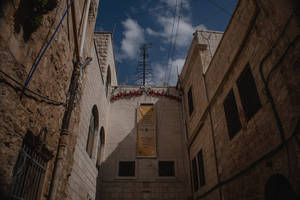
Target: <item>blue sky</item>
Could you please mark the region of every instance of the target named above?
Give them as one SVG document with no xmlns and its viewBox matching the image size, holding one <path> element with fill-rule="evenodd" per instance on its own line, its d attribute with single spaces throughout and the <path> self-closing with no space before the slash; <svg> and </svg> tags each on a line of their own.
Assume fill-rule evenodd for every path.
<svg viewBox="0 0 300 200">
<path fill-rule="evenodd" d="M 138 63 L 140 52 L 140 46 L 145 43 L 152 43 L 152 48 L 148 49 L 148 60 L 151 64 L 152 72 L 152 76 L 146 81 L 151 85 L 162 85 L 166 83 L 169 85 L 176 85 L 177 79 L 177 71 L 181 71 L 187 52 L 192 40 L 194 31 L 198 29 L 221 31 L 225 31 L 227 25 L 238 0 L 144 0 L 101 0 L 99 4 L 98 14 L 95 29 L 101 31 L 114 31 L 113 38 L 114 47 L 119 84 L 135 85 L 135 74 Z"/>
</svg>

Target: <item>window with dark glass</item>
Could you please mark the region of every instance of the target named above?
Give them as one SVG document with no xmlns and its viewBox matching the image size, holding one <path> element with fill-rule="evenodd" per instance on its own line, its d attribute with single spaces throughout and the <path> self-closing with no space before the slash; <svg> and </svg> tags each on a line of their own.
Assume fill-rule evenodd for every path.
<svg viewBox="0 0 300 200">
<path fill-rule="evenodd" d="M 99 122 L 98 110 L 95 104 L 92 109 L 89 125 L 88 134 L 86 149 L 87 152 L 90 157 L 92 157 L 94 142 L 96 132 L 98 129 L 98 120 Z"/>
<path fill-rule="evenodd" d="M 99 170 L 101 165 L 102 160 L 104 147 L 105 141 L 105 137 L 104 128 L 102 127 L 101 126 L 100 133 L 98 146 L 97 159 L 96 166 Z"/>
<path fill-rule="evenodd" d="M 240 97 L 244 111 L 245 112 L 247 121 L 249 121 L 256 113 L 261 107 L 261 105 L 256 86 L 255 81 L 254 79 L 249 65 L 246 66 L 246 67 L 240 75 L 240 76 L 237 81 L 237 85 L 240 96 Z"/>
<path fill-rule="evenodd" d="M 93 114 L 93 112 L 90 118 L 90 121 L 88 134 L 88 138 L 87 143 L 86 150 L 89 156 L 92 157 L 92 153 L 94 140 L 95 130 L 95 118 Z"/>
<path fill-rule="evenodd" d="M 194 107 L 193 102 L 192 87 L 190 87 L 188 93 L 188 99 L 189 113 L 190 117 L 193 112 Z"/>
<path fill-rule="evenodd" d="M 173 161 L 159 161 L 159 176 L 175 176 L 175 172 L 174 163 Z"/>
<path fill-rule="evenodd" d="M 205 177 L 204 168 L 203 157 L 202 150 L 200 150 L 197 156 L 198 162 L 199 173 L 200 179 L 200 187 L 204 185 L 205 185 Z"/>
<path fill-rule="evenodd" d="M 111 85 L 111 75 L 110 66 L 108 66 L 107 75 L 106 79 L 105 88 L 106 98 L 108 95 L 109 88 Z"/>
<path fill-rule="evenodd" d="M 118 175 L 121 176 L 135 176 L 135 162 L 133 161 L 120 161 L 119 164 L 119 171 Z"/>
<path fill-rule="evenodd" d="M 196 159 L 195 157 L 192 161 L 192 165 L 193 177 L 194 192 L 198 190 L 198 175 L 197 166 Z"/>
<path fill-rule="evenodd" d="M 241 124 L 237 107 L 234 94 L 232 88 L 231 90 L 223 103 L 225 114 L 227 125 L 229 137 L 231 139 L 236 135 L 241 128 Z"/>
</svg>

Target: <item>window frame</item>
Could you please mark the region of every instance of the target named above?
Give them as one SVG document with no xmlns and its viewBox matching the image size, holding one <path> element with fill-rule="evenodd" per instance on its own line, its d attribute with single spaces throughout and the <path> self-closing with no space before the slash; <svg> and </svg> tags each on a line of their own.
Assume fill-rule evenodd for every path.
<svg viewBox="0 0 300 200">
<path fill-rule="evenodd" d="M 193 185 L 193 191 L 196 192 L 199 190 L 199 186 L 198 173 L 197 164 L 197 160 L 195 156 L 194 159 L 190 162 L 192 162 L 192 169 Z"/>
<path fill-rule="evenodd" d="M 189 115 L 191 117 L 194 111 L 194 107 L 193 96 L 192 86 L 190 86 L 188 91 L 187 94 L 188 105 Z"/>
<path fill-rule="evenodd" d="M 175 163 L 174 161 L 164 161 L 160 160 L 162 161 L 158 161 L 158 176 L 161 177 L 167 178 L 168 177 L 174 177 L 176 176 Z M 170 163 L 168 164 L 172 163 L 172 166 L 171 175 L 161 175 L 161 164 L 167 164 L 165 163 Z"/>
<path fill-rule="evenodd" d="M 240 121 L 240 116 L 239 112 L 235 95 L 233 89 L 231 89 L 226 96 L 223 102 L 223 107 L 225 115 L 226 122 L 228 133 L 229 139 L 232 140 L 238 133 L 242 128 L 241 119 Z"/>
<path fill-rule="evenodd" d="M 205 173 L 204 162 L 203 157 L 203 153 L 202 149 L 198 152 L 197 156 L 199 177 L 199 186 L 201 187 L 205 185 L 206 184 Z"/>
<path fill-rule="evenodd" d="M 118 164 L 117 177 L 122 179 L 123 178 L 135 178 L 136 176 L 136 169 L 137 169 L 136 165 L 136 161 L 120 160 L 119 162 L 118 160 Z M 122 163 L 133 163 L 134 168 L 133 171 L 133 175 L 126 175 L 128 176 L 124 175 L 120 175 L 120 164 Z"/>
<path fill-rule="evenodd" d="M 246 119 L 247 122 L 251 120 L 260 109 L 262 106 L 259 96 L 255 80 L 253 76 L 252 71 L 249 64 L 248 63 L 239 76 L 236 82 L 236 83 L 238 90 L 240 99 L 242 106 Z"/>
<path fill-rule="evenodd" d="M 98 110 L 96 105 L 95 104 L 92 108 L 89 123 L 88 134 L 86 144 L 86 151 L 90 158 L 92 158 L 94 151 L 95 140 L 99 125 L 99 115 Z"/>
</svg>

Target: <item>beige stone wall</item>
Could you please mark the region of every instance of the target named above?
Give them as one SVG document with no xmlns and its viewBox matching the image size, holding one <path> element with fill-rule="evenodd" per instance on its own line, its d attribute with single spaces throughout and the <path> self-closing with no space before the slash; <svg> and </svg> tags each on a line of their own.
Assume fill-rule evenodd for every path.
<svg viewBox="0 0 300 200">
<path fill-rule="evenodd" d="M 187 180 L 187 173 L 185 151 L 183 141 L 183 129 L 181 107 L 181 103 L 175 100 L 167 99 L 165 96 L 160 98 L 148 96 L 144 94 L 143 96 L 121 99 L 112 102 L 110 106 L 109 123 L 106 139 L 103 166 L 100 173 L 100 186 L 98 189 L 100 199 L 186 199 L 188 187 Z M 136 142 L 137 138 L 136 127 L 136 112 L 137 106 L 141 103 L 153 103 L 156 109 L 157 125 L 157 148 L 158 154 L 157 158 L 136 158 Z M 127 178 L 118 177 L 118 165 L 119 161 L 136 161 L 135 177 L 131 178 Z M 158 161 L 175 161 L 175 177 L 164 178 L 158 176 Z M 132 91 L 139 90 L 139 87 L 121 86 L 113 88 L 113 95 L 121 91 Z M 155 87 L 151 89 L 160 91 L 167 90 L 173 95 L 177 95 L 175 88 L 163 88 Z"/>
<path fill-rule="evenodd" d="M 112 86 L 116 86 L 118 85 L 116 72 L 115 61 L 114 51 L 113 47 L 112 34 L 111 32 L 107 32 L 99 31 L 94 33 L 94 44 L 96 45 L 97 53 L 97 59 L 98 59 L 101 70 L 102 75 L 104 82 L 106 82 L 108 67 L 110 67 L 111 75 L 111 84 Z"/>
<path fill-rule="evenodd" d="M 100 142 L 100 131 L 102 127 L 104 129 L 105 147 L 106 150 L 106 141 L 109 133 L 108 128 L 110 108 L 110 95 L 111 87 L 108 88 L 109 91 L 107 97 L 105 90 L 106 84 L 107 68 L 103 67 L 110 65 L 111 73 L 111 81 L 113 85 L 117 84 L 114 61 L 114 56 L 112 46 L 111 34 L 104 32 L 97 32 L 93 37 L 95 44 L 92 39 L 92 43 L 91 54 L 87 55 L 93 59 L 89 66 L 84 69 L 82 79 L 81 91 L 80 110 L 78 111 L 80 115 L 78 123 L 74 129 L 77 136 L 74 157 L 74 164 L 70 178 L 70 185 L 69 190 L 71 195 L 68 197 L 71 199 L 95 199 L 96 197 L 97 182 L 98 172 L 96 165 Z M 99 117 L 98 122 L 98 126 L 93 144 L 92 156 L 90 157 L 87 152 L 86 149 L 87 144 L 90 119 L 93 106 L 97 107 Z M 100 59 L 105 57 L 105 61 Z"/>
<path fill-rule="evenodd" d="M 45 178 L 43 182 L 43 191 L 41 198 L 46 199 L 48 195 L 54 163 L 64 110 L 64 106 L 54 106 L 48 101 L 26 91 L 21 100 L 20 97 L 20 88 L 22 87 L 1 73 L 1 84 L 0 88 L 1 92 L 0 105 L 1 110 L 0 131 L 1 160 L 0 167 L 1 190 L 7 186 L 11 181 L 14 166 L 22 143 L 22 139 L 28 130 L 35 135 L 39 134 L 42 127 L 47 129 L 45 145 L 54 157 L 47 163 Z M 28 41 L 24 41 L 22 26 L 19 33 L 15 30 L 15 26 L 20 22 L 15 21 L 14 14 L 19 11 L 20 1 L 4 1 L 0 3 L 1 10 L 0 21 L 0 56 L 1 70 L 9 75 L 19 82 L 23 85 L 31 67 L 40 53 L 40 50 L 49 39 L 66 9 L 67 5 L 65 1 L 58 1 L 57 7 L 43 16 L 42 22 L 38 29 L 32 34 Z M 69 12 L 39 65 L 28 86 L 32 90 L 48 98 L 65 103 L 67 100 L 67 95 L 73 68 L 72 58 L 73 60 L 74 45 L 71 12 Z M 65 153 L 64 170 L 60 178 L 61 182 L 58 189 L 57 198 L 63 199 L 67 197 L 68 193 L 67 186 L 67 181 L 72 165 L 73 160 L 74 136 L 72 129 L 78 121 L 78 107 L 76 107 L 71 120 L 69 145 Z M 78 34 L 81 35 L 83 26 L 80 22 L 83 15 L 85 1 L 76 1 L 76 11 Z M 89 21 L 86 38 L 91 41 L 96 16 Z M 87 42 L 83 53 L 84 57 L 89 54 L 89 42 Z M 96 7 L 97 1 L 92 1 Z M 83 37 L 79 36 L 79 43 Z"/>
<path fill-rule="evenodd" d="M 194 193 L 194 199 L 219 199 L 219 195 L 224 199 L 264 199 L 265 185 L 268 179 L 273 175 L 279 173 L 287 178 L 295 192 L 299 195 L 300 182 L 299 177 L 299 145 L 295 144 L 299 137 L 299 80 L 295 77 L 299 77 L 299 69 L 295 66 L 299 66 L 299 36 L 300 30 L 294 17 L 290 17 L 293 13 L 292 1 L 265 1 L 255 6 L 254 1 L 241 0 L 234 14 L 217 50 L 205 73 L 205 79 L 209 102 L 207 102 L 204 88 L 204 79 L 201 83 L 197 78 L 201 74 L 188 73 L 189 70 L 196 73 L 196 66 L 203 64 L 201 56 L 201 49 L 191 48 L 185 67 L 181 76 L 181 82 L 183 86 L 184 94 L 188 93 L 189 85 L 194 85 L 202 93 L 194 92 L 194 104 L 196 108 L 191 120 L 187 116 L 189 135 L 190 155 L 192 159 L 199 150 L 203 149 L 204 164 L 206 183 L 199 191 Z M 248 63 L 253 75 L 262 107 L 247 123 L 236 82 L 241 73 Z M 234 92 L 242 128 L 233 139 L 229 139 L 223 104 L 224 100 L 232 88 Z M 281 132 L 276 120 L 270 99 L 267 95 L 266 90 L 260 71 L 261 64 L 263 68 L 264 78 L 272 71 L 268 84 L 283 130 Z M 282 142 L 280 131 L 285 138 Z M 185 107 L 188 108 L 186 97 Z M 211 113 L 212 122 L 209 121 Z M 211 123 L 212 129 L 207 125 Z M 219 185 L 217 177 L 219 173 Z M 218 166 L 216 171 L 216 161 Z"/>
<path fill-rule="evenodd" d="M 80 118 L 76 132 L 77 138 L 77 143 L 75 148 L 74 159 L 74 165 L 70 179 L 70 199 L 87 199 L 85 198 L 95 199 L 96 189 L 96 179 L 98 175 L 98 171 L 96 167 L 97 153 L 101 126 L 106 130 L 107 128 L 107 114 L 109 110 L 109 103 L 105 95 L 104 88 L 105 87 L 102 82 L 101 77 L 99 66 L 97 60 L 95 48 L 92 48 L 92 55 L 93 60 L 89 66 L 83 71 L 82 94 L 80 104 Z M 94 105 L 97 107 L 99 116 L 98 127 L 96 131 L 96 136 L 94 140 L 93 151 L 91 159 L 86 151 L 88 135 L 89 126 L 92 109 Z"/>
</svg>

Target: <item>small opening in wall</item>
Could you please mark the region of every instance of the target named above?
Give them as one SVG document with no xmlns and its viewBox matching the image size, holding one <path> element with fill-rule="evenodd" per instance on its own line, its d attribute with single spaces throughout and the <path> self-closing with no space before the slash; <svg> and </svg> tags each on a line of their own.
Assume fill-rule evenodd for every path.
<svg viewBox="0 0 300 200">
<path fill-rule="evenodd" d="M 174 161 L 159 161 L 159 176 L 175 176 L 175 174 Z"/>
<path fill-rule="evenodd" d="M 254 116 L 261 107 L 261 105 L 256 86 L 255 81 L 254 79 L 249 65 L 248 64 L 241 74 L 237 81 L 237 85 L 239 92 L 244 111 L 245 111 L 246 117 L 248 122 L 253 116 Z"/>
<path fill-rule="evenodd" d="M 205 185 L 206 182 L 205 179 L 204 165 L 203 158 L 202 150 L 200 150 L 197 156 L 198 162 L 199 173 L 200 179 L 200 187 Z"/>
<path fill-rule="evenodd" d="M 135 176 L 135 161 L 120 161 L 119 164 L 119 171 L 118 175 L 121 176 Z"/>
<path fill-rule="evenodd" d="M 287 178 L 282 175 L 278 174 L 275 174 L 271 176 L 266 183 L 265 187 L 265 191 L 264 196 L 265 196 L 265 200 L 284 200 L 282 199 L 291 200 L 295 200 L 299 199 L 296 194 L 292 187 Z"/>
<path fill-rule="evenodd" d="M 229 137 L 231 139 L 238 133 L 241 128 L 241 124 L 237 107 L 234 94 L 232 88 L 231 90 L 225 99 L 223 104 L 224 108 L 227 125 Z"/>
<path fill-rule="evenodd" d="M 188 93 L 188 99 L 189 113 L 190 117 L 192 115 L 194 107 L 193 102 L 193 101 L 192 86 L 191 88 L 190 86 Z"/>
<path fill-rule="evenodd" d="M 192 172 L 193 176 L 193 186 L 194 192 L 198 191 L 198 177 L 197 166 L 196 159 L 195 157 L 192 161 L 192 170 L 193 174 Z"/>
<path fill-rule="evenodd" d="M 153 106 L 153 103 L 142 103 L 139 105 L 144 106 Z"/>
</svg>

